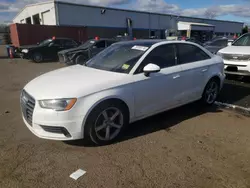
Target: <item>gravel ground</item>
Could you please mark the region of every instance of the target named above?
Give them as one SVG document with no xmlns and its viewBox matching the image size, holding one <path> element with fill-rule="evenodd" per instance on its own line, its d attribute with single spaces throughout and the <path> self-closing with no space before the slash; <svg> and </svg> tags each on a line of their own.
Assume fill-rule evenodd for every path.
<svg viewBox="0 0 250 188">
<path fill-rule="evenodd" d="M 29 80 L 45 72 L 62 67 L 59 63 L 50 63 L 36 64 L 19 59 L 13 60 L 6 60 L 0 53 L 0 117 L 1 121 L 0 130 L 0 187 L 8 188 L 21 187 L 82 187 L 154 187 L 185 188 L 189 187 L 206 188 L 216 187 L 229 188 L 250 188 L 250 118 L 214 107 L 203 109 L 195 103 L 164 113 L 130 125 L 118 142 L 112 145 L 101 147 L 86 147 L 83 142 L 79 141 L 65 143 L 40 139 L 34 136 L 25 126 L 21 119 L 19 103 L 19 97 L 20 91 Z M 87 170 L 86 174 L 77 181 L 70 179 L 68 175 L 80 168 Z M 246 92 L 243 96 L 235 98 L 236 102 L 248 97 Z M 237 91 L 228 89 L 228 94 Z"/>
</svg>

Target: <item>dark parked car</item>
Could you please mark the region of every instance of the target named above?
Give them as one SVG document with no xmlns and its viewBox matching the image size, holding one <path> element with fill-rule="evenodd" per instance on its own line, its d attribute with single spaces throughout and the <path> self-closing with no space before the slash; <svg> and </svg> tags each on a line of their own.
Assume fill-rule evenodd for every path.
<svg viewBox="0 0 250 188">
<path fill-rule="evenodd" d="M 221 49 L 227 47 L 230 42 L 232 42 L 232 40 L 225 37 L 221 37 L 223 38 L 216 38 L 203 44 L 204 47 L 212 53 L 215 54 Z"/>
<path fill-rule="evenodd" d="M 59 60 L 61 63 L 65 63 L 68 65 L 79 64 L 83 64 L 92 57 L 94 56 L 103 50 L 107 47 L 111 45 L 116 42 L 118 41 L 114 39 L 102 39 L 96 38 L 87 41 L 83 44 L 75 48 L 70 49 L 61 51 L 58 54 Z"/>
<path fill-rule="evenodd" d="M 202 42 L 201 42 L 195 38 L 193 37 L 189 38 L 183 37 L 180 36 L 180 38 L 179 36 L 177 40 L 179 40 L 191 42 L 196 43 L 202 46 Z"/>
<path fill-rule="evenodd" d="M 23 46 L 19 47 L 19 52 L 21 57 L 25 59 L 29 59 L 35 61 L 33 62 L 39 63 L 46 60 L 54 60 L 58 59 L 57 53 L 62 50 L 77 47 L 79 44 L 77 42 L 72 39 L 66 38 L 57 38 L 53 37 L 53 38 L 45 40 L 41 42 L 36 45 Z"/>
</svg>

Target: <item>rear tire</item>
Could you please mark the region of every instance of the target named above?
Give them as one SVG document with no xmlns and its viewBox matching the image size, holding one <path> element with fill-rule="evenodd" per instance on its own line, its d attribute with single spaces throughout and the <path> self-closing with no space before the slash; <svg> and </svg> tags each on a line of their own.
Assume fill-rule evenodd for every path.
<svg viewBox="0 0 250 188">
<path fill-rule="evenodd" d="M 120 135 L 123 131 L 123 130 L 129 122 L 129 116 L 128 111 L 124 105 L 120 102 L 115 100 L 111 100 L 103 102 L 93 109 L 91 113 L 89 115 L 86 122 L 84 132 L 84 140 L 90 143 L 98 145 L 105 145 L 113 143 Z"/>
<path fill-rule="evenodd" d="M 43 61 L 43 57 L 41 53 L 34 53 L 32 58 L 34 62 L 39 63 L 41 63 Z"/>
<path fill-rule="evenodd" d="M 220 84 L 218 79 L 217 78 L 214 78 L 210 79 L 205 88 L 203 93 L 201 101 L 202 101 L 202 103 L 208 106 L 213 105 L 217 98 L 220 90 Z"/>
</svg>

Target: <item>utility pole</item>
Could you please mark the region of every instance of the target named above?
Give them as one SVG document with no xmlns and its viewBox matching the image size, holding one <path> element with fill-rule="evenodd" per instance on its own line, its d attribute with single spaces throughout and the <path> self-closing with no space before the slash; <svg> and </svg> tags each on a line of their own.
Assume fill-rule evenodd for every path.
<svg viewBox="0 0 250 188">
<path fill-rule="evenodd" d="M 156 8 L 156 0 L 153 0 L 151 1 L 153 5 L 151 6 L 150 0 L 148 3 L 149 13 L 149 37 L 151 37 L 151 15 L 153 12 L 154 8 Z"/>
</svg>

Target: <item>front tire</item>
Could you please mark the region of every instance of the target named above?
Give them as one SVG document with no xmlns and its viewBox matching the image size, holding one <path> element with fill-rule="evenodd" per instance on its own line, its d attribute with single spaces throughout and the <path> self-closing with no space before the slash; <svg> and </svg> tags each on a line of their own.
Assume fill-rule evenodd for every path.
<svg viewBox="0 0 250 188">
<path fill-rule="evenodd" d="M 75 64 L 79 64 L 82 65 L 88 60 L 86 56 L 82 55 L 78 55 L 75 60 Z"/>
<path fill-rule="evenodd" d="M 119 136 L 122 132 L 124 128 L 129 122 L 129 116 L 126 107 L 121 102 L 113 100 L 109 101 L 107 101 L 102 103 L 93 109 L 91 113 L 89 115 L 86 122 L 85 129 L 84 134 L 85 132 L 84 139 L 88 142 L 89 142 L 93 143 L 97 145 L 105 145 L 113 143 Z"/>
<path fill-rule="evenodd" d="M 203 104 L 208 105 L 213 105 L 217 98 L 219 93 L 220 87 L 219 80 L 215 78 L 212 78 L 207 84 L 205 88 L 202 96 L 202 100 Z"/>
<path fill-rule="evenodd" d="M 43 57 L 41 53 L 34 53 L 33 56 L 33 58 L 32 58 L 34 62 L 39 63 L 41 63 L 43 61 Z"/>
</svg>

